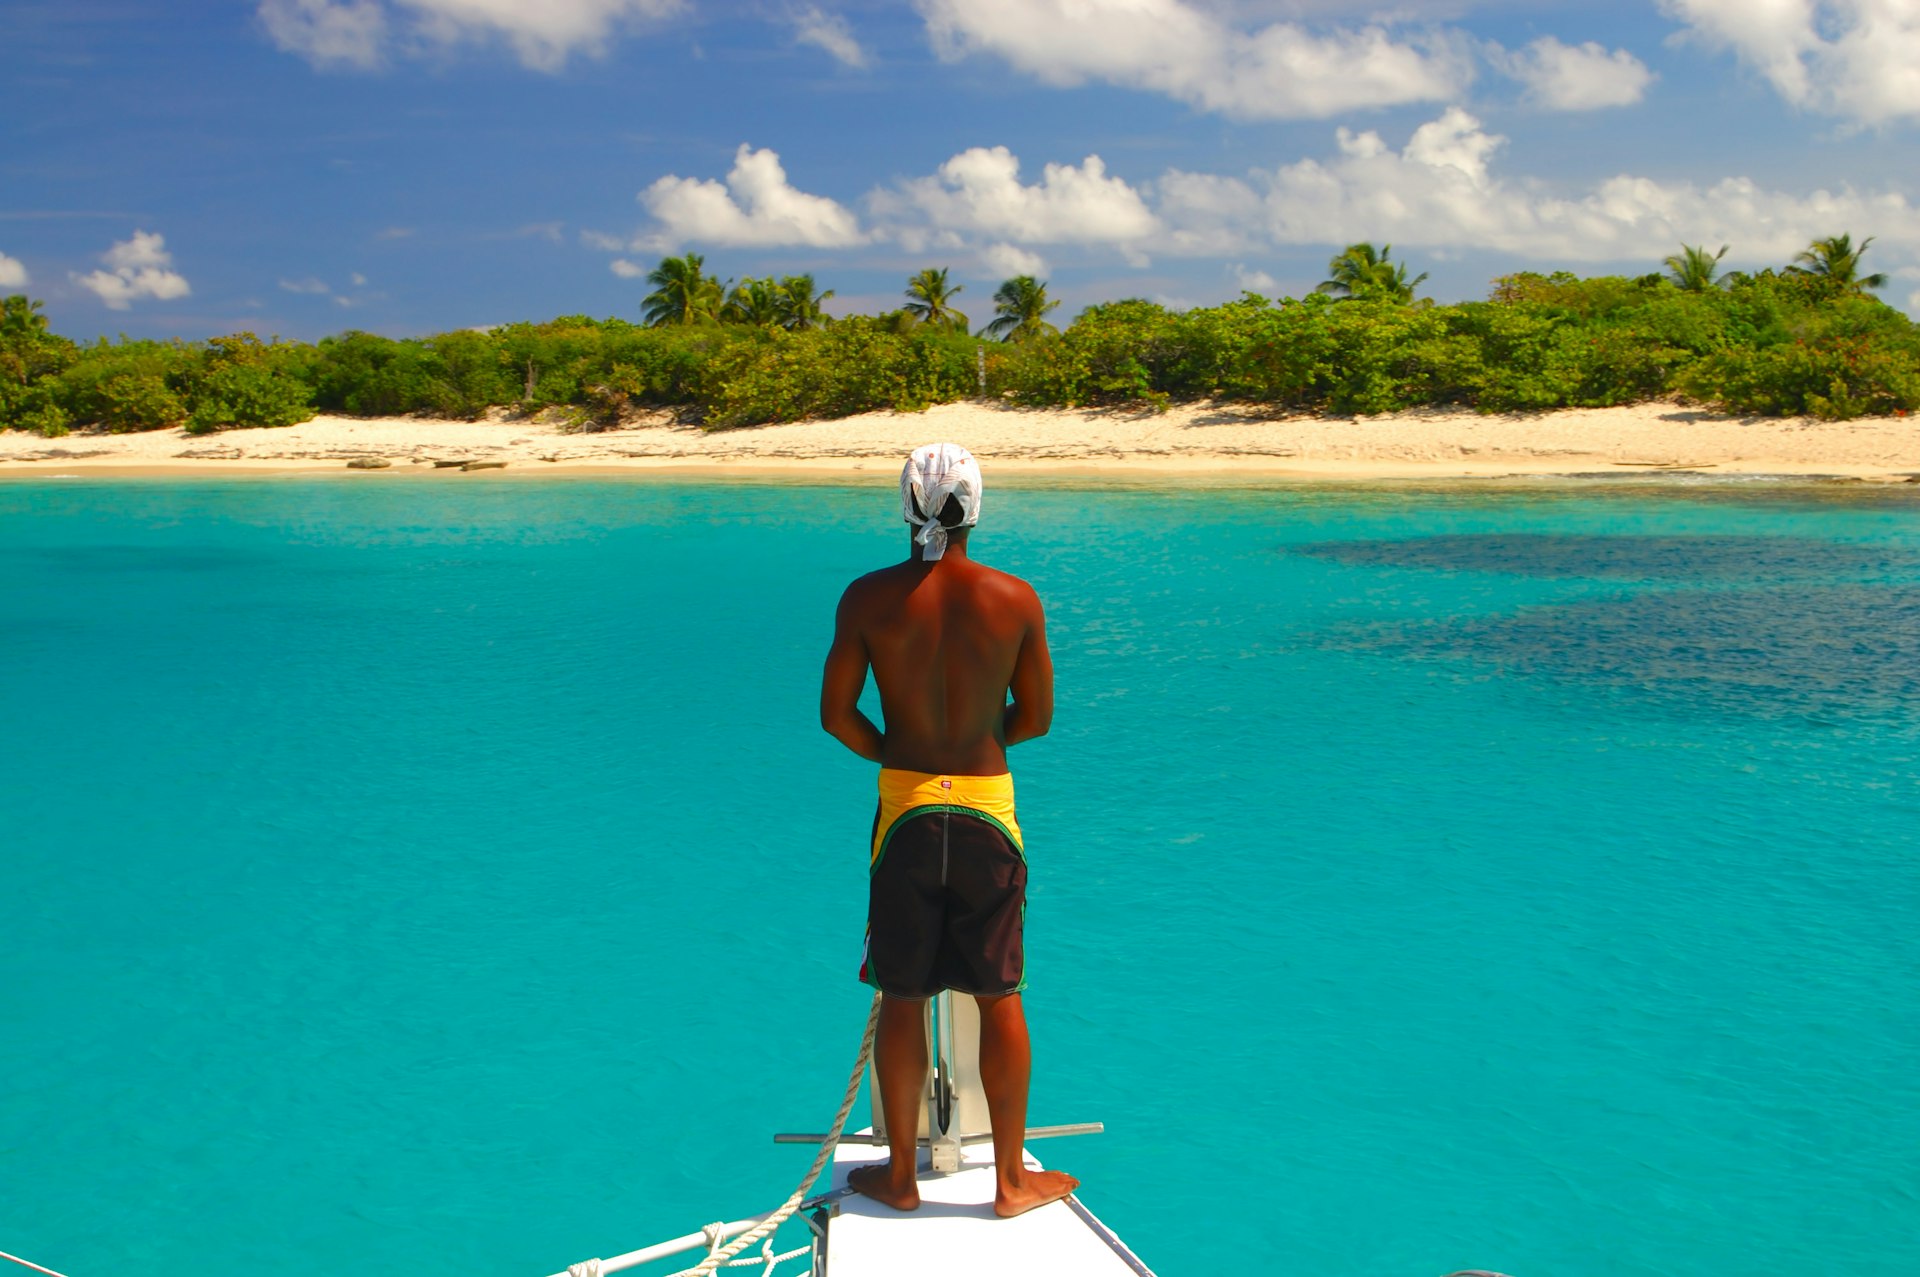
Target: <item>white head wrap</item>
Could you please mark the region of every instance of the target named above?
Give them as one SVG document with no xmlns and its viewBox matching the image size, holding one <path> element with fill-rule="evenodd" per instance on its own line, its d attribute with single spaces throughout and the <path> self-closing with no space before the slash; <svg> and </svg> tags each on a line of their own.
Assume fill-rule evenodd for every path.
<svg viewBox="0 0 1920 1277">
<path fill-rule="evenodd" d="M 948 544 L 948 530 L 938 518 L 950 495 L 958 499 L 964 515 L 958 527 L 975 527 L 980 513 L 983 483 L 979 465 L 968 449 L 954 443 L 936 443 L 916 448 L 903 469 L 900 482 L 903 518 L 918 528 L 913 540 L 922 547 L 923 561 L 941 560 Z"/>
</svg>

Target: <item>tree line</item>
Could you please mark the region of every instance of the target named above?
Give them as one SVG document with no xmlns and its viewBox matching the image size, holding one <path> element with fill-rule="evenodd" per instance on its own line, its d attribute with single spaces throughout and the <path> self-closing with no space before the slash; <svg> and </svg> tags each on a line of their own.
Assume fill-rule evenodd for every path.
<svg viewBox="0 0 1920 1277">
<path fill-rule="evenodd" d="M 822 307 L 835 291 L 819 292 L 812 274 L 724 282 L 706 273 L 704 256 L 690 252 L 682 256 L 664 258 L 646 277 L 652 290 L 641 302 L 643 321 L 650 327 L 732 323 L 789 331 L 811 331 L 833 322 Z M 876 317 L 881 326 L 900 333 L 921 326 L 966 333 L 970 327 L 967 315 L 953 303 L 965 286 L 951 282 L 947 268 L 926 268 L 908 279 L 905 305 Z M 979 334 L 992 340 L 1024 341 L 1058 331 L 1045 317 L 1061 303 L 1048 297 L 1046 284 L 1027 274 L 1005 280 L 994 294 L 994 317 Z"/>
<path fill-rule="evenodd" d="M 491 410 L 557 414 L 585 429 L 616 424 L 638 410 L 668 409 L 713 428 L 927 406 L 986 394 L 1033 407 L 1166 402 L 1212 396 L 1293 411 L 1379 413 L 1420 405 L 1463 405 L 1490 412 L 1608 405 L 1675 396 L 1728 412 L 1842 418 L 1920 409 L 1920 327 L 1871 295 L 1887 277 L 1863 272 L 1861 258 L 1873 241 L 1840 235 L 1814 241 L 1791 264 L 1754 273 L 1720 271 L 1727 250 L 1683 245 L 1659 271 L 1636 277 L 1524 272 L 1498 277 L 1485 300 L 1439 305 L 1416 295 L 1423 280 L 1385 246 L 1351 244 L 1329 262 L 1328 278 L 1304 297 L 1273 300 L 1250 292 L 1222 305 L 1178 311 L 1138 298 L 1091 305 L 1062 330 L 1045 282 L 1025 274 L 1004 281 L 993 295 L 993 315 L 976 332 L 945 269 L 928 268 L 909 278 L 901 307 L 881 315 L 829 317 L 823 305 L 835 295 L 807 275 L 721 282 L 695 253 L 663 259 L 649 275 L 637 322 L 579 316 L 400 340 L 351 331 L 308 344 L 233 334 L 193 343 L 103 339 L 83 347 L 50 331 L 40 303 L 20 294 L 0 299 L 0 427 L 56 436 L 75 428 L 142 430 L 185 425 L 191 432 L 295 423 L 319 412 L 476 418 Z"/>
</svg>

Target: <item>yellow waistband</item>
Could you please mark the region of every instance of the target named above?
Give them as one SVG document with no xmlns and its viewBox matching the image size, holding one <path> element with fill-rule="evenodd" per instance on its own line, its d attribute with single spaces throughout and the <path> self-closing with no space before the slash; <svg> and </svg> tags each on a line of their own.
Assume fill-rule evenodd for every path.
<svg viewBox="0 0 1920 1277">
<path fill-rule="evenodd" d="M 1015 813 L 1013 777 L 1008 773 L 987 776 L 933 774 L 884 767 L 879 773 L 879 817 L 876 824 L 873 853 L 876 859 L 894 823 L 916 809 L 958 808 L 976 812 L 1005 827 L 1018 847 L 1023 845 Z"/>
</svg>

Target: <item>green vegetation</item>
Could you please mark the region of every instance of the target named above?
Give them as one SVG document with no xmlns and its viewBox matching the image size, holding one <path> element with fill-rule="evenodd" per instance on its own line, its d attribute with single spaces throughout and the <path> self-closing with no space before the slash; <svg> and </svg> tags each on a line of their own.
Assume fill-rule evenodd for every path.
<svg viewBox="0 0 1920 1277">
<path fill-rule="evenodd" d="M 664 258 L 646 278 L 653 290 L 641 303 L 645 321 L 649 326 L 682 325 L 717 322 L 722 308 L 723 288 L 720 282 L 704 273 L 704 257 L 689 252 L 680 258 Z"/>
<path fill-rule="evenodd" d="M 951 305 L 951 299 L 965 287 L 949 284 L 947 268 L 928 268 L 911 277 L 906 292 L 908 303 L 903 309 L 916 322 L 936 327 L 952 328 L 965 332 L 969 326 L 967 316 Z"/>
<path fill-rule="evenodd" d="M 1718 264 L 1730 249 L 1724 244 L 1717 253 L 1709 255 L 1703 247 L 1683 245 L 1680 253 L 1665 258 L 1668 277 L 1675 286 L 1685 291 L 1702 292 L 1718 285 Z"/>
<path fill-rule="evenodd" d="M 1426 272 L 1409 280 L 1405 264 L 1390 262 L 1391 245 L 1384 246 L 1376 252 L 1372 244 L 1364 242 L 1350 245 L 1329 262 L 1330 278 L 1318 285 L 1315 291 L 1341 300 L 1386 301 L 1401 304 L 1413 303 L 1417 286 L 1428 278 Z"/>
<path fill-rule="evenodd" d="M 1872 237 L 1863 240 L 1857 249 L 1853 247 L 1850 235 L 1843 234 L 1838 236 L 1814 240 L 1807 249 L 1798 254 L 1793 265 L 1787 268 L 1790 272 L 1821 279 L 1840 291 L 1855 294 L 1884 287 L 1888 281 L 1886 274 L 1860 275 L 1860 259 L 1872 241 Z"/>
<path fill-rule="evenodd" d="M 636 409 L 667 409 L 713 429 L 885 409 L 914 410 L 975 395 L 983 355 L 988 393 L 1023 405 L 1153 405 L 1212 396 L 1296 411 L 1379 413 L 1421 405 L 1461 405 L 1489 412 L 1601 406 L 1674 396 L 1732 413 L 1847 418 L 1920 409 L 1920 327 L 1871 295 L 1887 281 L 1860 268 L 1870 243 L 1842 235 L 1814 242 L 1790 267 L 1719 275 L 1723 254 L 1684 245 L 1660 273 L 1631 278 L 1522 273 L 1496 279 L 1487 300 L 1445 306 L 1414 298 L 1422 277 L 1367 243 L 1350 246 L 1330 263 L 1328 282 L 1304 298 L 1275 301 L 1250 293 L 1221 305 L 1177 312 L 1146 300 L 1091 305 L 1062 331 L 1046 318 L 1059 305 L 1031 275 L 1006 280 L 994 295 L 995 317 L 973 336 L 943 269 L 924 270 L 908 281 L 906 306 L 885 315 L 829 319 L 812 275 L 722 283 L 696 254 L 663 260 L 650 275 L 639 322 L 576 316 L 402 341 L 354 331 L 307 344 L 236 334 L 195 343 L 105 339 L 83 347 L 49 331 L 39 303 L 20 295 L 0 299 L 0 426 L 58 437 L 72 429 L 142 430 L 185 425 L 191 431 L 290 424 L 318 412 L 475 418 L 492 409 L 558 412 L 582 428 L 614 424 Z"/>
<path fill-rule="evenodd" d="M 985 327 L 984 336 L 1012 343 L 1025 343 L 1047 336 L 1057 335 L 1058 330 L 1045 319 L 1046 314 L 1059 306 L 1059 301 L 1048 298 L 1045 284 L 1030 275 L 1021 275 L 1004 281 L 994 296 L 996 317 Z"/>
</svg>

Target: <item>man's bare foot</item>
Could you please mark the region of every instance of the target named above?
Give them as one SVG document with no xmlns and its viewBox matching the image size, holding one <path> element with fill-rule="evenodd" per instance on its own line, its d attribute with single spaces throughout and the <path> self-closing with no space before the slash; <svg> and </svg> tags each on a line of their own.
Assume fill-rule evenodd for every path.
<svg viewBox="0 0 1920 1277">
<path fill-rule="evenodd" d="M 1080 1180 L 1064 1172 L 1028 1170 L 1016 1186 L 1003 1182 L 998 1185 L 994 1204 L 995 1214 L 1003 1218 L 1009 1218 L 1065 1198 L 1077 1190 Z"/>
<path fill-rule="evenodd" d="M 918 1208 L 921 1200 L 914 1177 L 909 1173 L 903 1180 L 894 1174 L 891 1161 L 884 1163 L 865 1165 L 850 1171 L 847 1184 L 857 1192 L 899 1211 L 912 1211 Z"/>
</svg>

